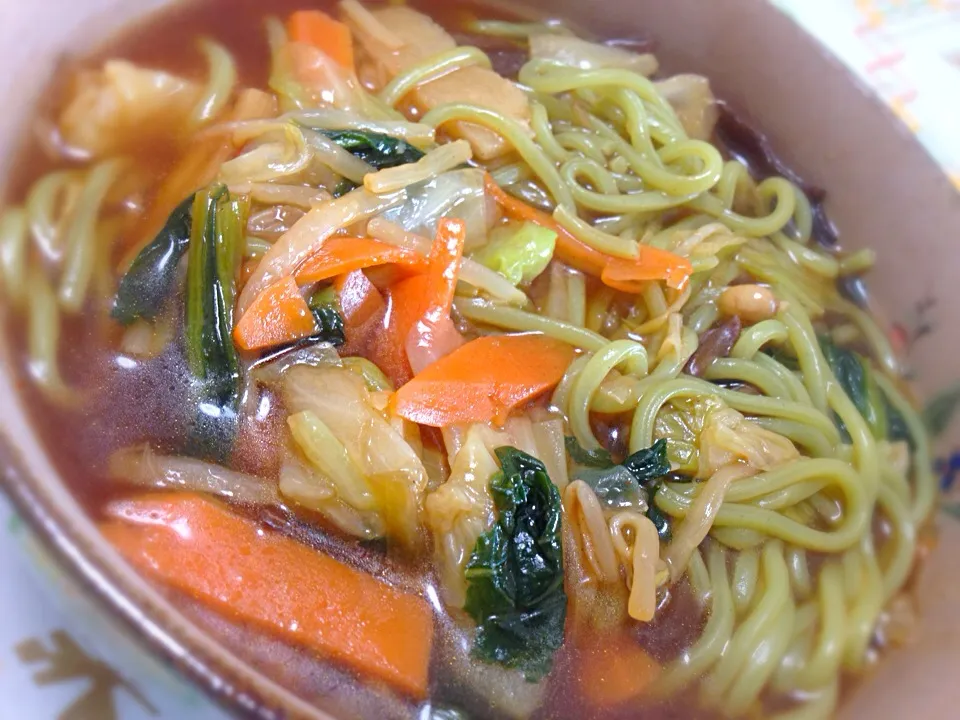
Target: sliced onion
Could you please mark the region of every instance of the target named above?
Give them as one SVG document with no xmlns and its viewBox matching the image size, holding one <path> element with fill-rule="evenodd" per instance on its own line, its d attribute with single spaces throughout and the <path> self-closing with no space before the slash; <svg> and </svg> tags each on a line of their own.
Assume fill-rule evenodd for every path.
<svg viewBox="0 0 960 720">
<path fill-rule="evenodd" d="M 654 55 L 633 53 L 622 48 L 594 43 L 570 36 L 553 34 L 536 34 L 529 37 L 531 57 L 540 60 L 545 60 L 585 70 L 608 68 L 624 68 L 648 77 L 654 75 L 658 69 L 658 62 Z"/>
<path fill-rule="evenodd" d="M 148 445 L 125 448 L 114 452 L 108 460 L 108 473 L 114 479 L 123 481 L 138 487 L 158 489 L 170 488 L 215 495 L 248 504 L 260 506 L 280 504 L 279 495 L 275 483 L 257 477 L 227 469 L 221 466 L 186 457 L 158 455 Z"/>
<path fill-rule="evenodd" d="M 377 196 L 360 187 L 341 197 L 322 204 L 309 212 L 281 237 L 264 257 L 244 287 L 238 302 L 238 315 L 242 315 L 257 295 L 271 283 L 290 274 L 331 235 L 341 228 L 354 224 L 403 203 L 407 195 L 402 191 L 391 195 Z"/>
<path fill-rule="evenodd" d="M 435 131 L 433 127 L 420 123 L 385 120 L 372 120 L 335 108 L 330 107 L 314 110 L 295 111 L 283 116 L 306 127 L 317 130 L 352 130 L 377 133 L 404 140 L 421 148 L 435 142 Z"/>
<path fill-rule="evenodd" d="M 402 189 L 414 184 L 430 180 L 463 164 L 472 158 L 471 145 L 463 139 L 442 145 L 429 152 L 416 162 L 385 169 L 366 175 L 363 180 L 363 184 L 371 193 L 382 194 Z"/>
<path fill-rule="evenodd" d="M 331 199 L 331 195 L 325 190 L 303 185 L 272 183 L 245 183 L 229 187 L 231 194 L 238 194 L 249 195 L 254 201 L 271 205 L 291 205 L 308 210 L 321 202 Z"/>
</svg>

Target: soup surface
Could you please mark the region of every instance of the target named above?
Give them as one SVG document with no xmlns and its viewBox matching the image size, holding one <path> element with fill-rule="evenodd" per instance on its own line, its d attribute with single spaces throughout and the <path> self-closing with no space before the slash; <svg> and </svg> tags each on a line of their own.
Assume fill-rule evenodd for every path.
<svg viewBox="0 0 960 720">
<path fill-rule="evenodd" d="M 662 74 L 644 38 L 595 38 L 564 21 L 521 22 L 478 5 L 429 3 L 376 5 L 206 0 L 170 10 L 60 68 L 10 179 L 0 226 L 0 262 L 13 347 L 21 347 L 22 388 L 57 467 L 106 535 L 132 564 L 237 654 L 336 717 L 513 718 L 832 717 L 845 689 L 908 634 L 914 614 L 909 588 L 935 496 L 926 436 L 905 392 L 896 355 L 869 310 L 862 280 L 873 254 L 843 252 L 813 189 L 780 164 L 762 139 L 713 97 L 707 77 Z"/>
</svg>

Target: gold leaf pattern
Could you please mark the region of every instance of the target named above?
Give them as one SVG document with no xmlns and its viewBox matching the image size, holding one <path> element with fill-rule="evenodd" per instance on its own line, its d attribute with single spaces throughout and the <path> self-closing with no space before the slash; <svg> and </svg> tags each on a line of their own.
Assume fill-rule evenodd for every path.
<svg viewBox="0 0 960 720">
<path fill-rule="evenodd" d="M 125 690 L 150 714 L 157 715 L 157 710 L 139 690 L 109 665 L 85 652 L 65 630 L 56 630 L 50 634 L 50 645 L 37 637 L 27 638 L 13 648 L 19 660 L 26 665 L 41 665 L 33 674 L 33 680 L 39 687 L 79 679 L 87 679 L 89 684 L 85 691 L 58 715 L 58 720 L 117 720 L 115 694 L 117 690 Z"/>
</svg>

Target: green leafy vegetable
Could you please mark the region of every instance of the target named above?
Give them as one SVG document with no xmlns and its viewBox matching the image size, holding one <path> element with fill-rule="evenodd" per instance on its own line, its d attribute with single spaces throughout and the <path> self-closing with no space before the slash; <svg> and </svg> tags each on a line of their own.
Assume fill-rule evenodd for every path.
<svg viewBox="0 0 960 720">
<path fill-rule="evenodd" d="M 345 341 L 344 323 L 339 310 L 339 306 L 334 288 L 329 286 L 315 292 L 308 302 L 309 307 L 320 330 L 310 337 L 310 341 L 320 341 L 329 342 L 336 347 L 343 345 Z"/>
<path fill-rule="evenodd" d="M 609 452 L 602 448 L 598 448 L 591 450 L 587 450 L 581 446 L 574 436 L 565 436 L 565 443 L 566 451 L 576 463 L 587 467 L 608 468 L 614 466 Z"/>
<path fill-rule="evenodd" d="M 669 542 L 672 538 L 672 528 L 670 518 L 657 507 L 655 503 L 656 494 L 663 485 L 656 488 L 651 496 L 649 504 L 649 508 L 646 514 L 656 528 L 661 542 Z"/>
<path fill-rule="evenodd" d="M 906 427 L 902 417 L 897 413 L 873 378 L 873 370 L 868 360 L 860 354 L 848 349 L 839 347 L 826 337 L 819 337 L 821 349 L 837 380 L 865 421 L 876 439 L 907 439 Z M 848 432 L 838 418 L 837 423 L 843 433 Z"/>
<path fill-rule="evenodd" d="M 138 319 L 150 320 L 156 316 L 171 293 L 176 276 L 178 264 L 189 246 L 191 230 L 191 212 L 194 200 L 192 196 L 182 202 L 169 216 L 164 226 L 151 242 L 141 250 L 120 282 L 111 315 L 122 324 L 127 325 Z"/>
<path fill-rule="evenodd" d="M 354 130 L 321 130 L 321 132 L 349 152 L 377 169 L 382 169 L 415 162 L 424 156 L 423 152 L 404 140 L 377 133 Z"/>
<path fill-rule="evenodd" d="M 239 423 L 237 413 L 240 394 L 240 376 L 239 361 L 232 339 L 236 268 L 244 246 L 244 230 L 249 205 L 245 202 L 231 199 L 226 186 L 218 185 L 197 193 L 193 202 L 191 239 L 189 245 L 184 327 L 186 360 L 190 372 L 197 381 L 197 411 L 191 433 L 191 452 L 223 462 L 229 452 Z"/>
<path fill-rule="evenodd" d="M 948 427 L 956 414 L 957 409 L 960 408 L 960 383 L 941 391 L 927 404 L 923 411 L 923 417 L 925 424 L 932 436 L 936 437 L 943 433 Z"/>
<path fill-rule="evenodd" d="M 649 505 L 647 492 L 656 486 L 660 478 L 671 470 L 666 454 L 666 440 L 661 438 L 649 448 L 641 450 L 629 456 L 620 465 L 611 465 L 605 468 L 598 466 L 584 468 L 575 473 L 574 477 L 588 484 L 602 503 L 612 509 L 626 509 L 631 508 L 640 510 Z"/>
<path fill-rule="evenodd" d="M 563 561 L 561 543 L 561 499 L 542 462 L 512 447 L 502 447 L 495 450 L 502 469 L 491 479 L 491 490 L 498 517 L 494 526 L 478 538 L 466 570 L 467 591 L 465 609 L 478 624 L 473 653 L 482 660 L 520 669 L 528 681 L 536 682 L 549 672 L 554 654 L 563 641 L 566 600 L 563 584 Z"/>
<path fill-rule="evenodd" d="M 492 230 L 489 242 L 472 255 L 473 259 L 502 275 L 513 285 L 530 282 L 544 271 L 552 258 L 556 244 L 557 234 L 553 231 L 530 222 L 508 224 Z"/>
<path fill-rule="evenodd" d="M 357 187 L 357 184 L 346 178 L 340 178 L 331 195 L 335 198 L 339 198 Z"/>
</svg>

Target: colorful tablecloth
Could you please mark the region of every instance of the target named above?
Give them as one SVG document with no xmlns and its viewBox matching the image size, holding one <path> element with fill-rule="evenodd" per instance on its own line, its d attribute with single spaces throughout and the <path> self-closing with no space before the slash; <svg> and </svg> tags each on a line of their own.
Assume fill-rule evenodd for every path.
<svg viewBox="0 0 960 720">
<path fill-rule="evenodd" d="M 226 716 L 224 712 L 117 631 L 107 617 L 61 575 L 0 496 L 0 698 L 0 720 L 137 720 L 153 718 L 217 720 Z M 817 37 L 892 107 L 960 187 L 960 0 L 772 0 L 780 8 Z"/>
</svg>

